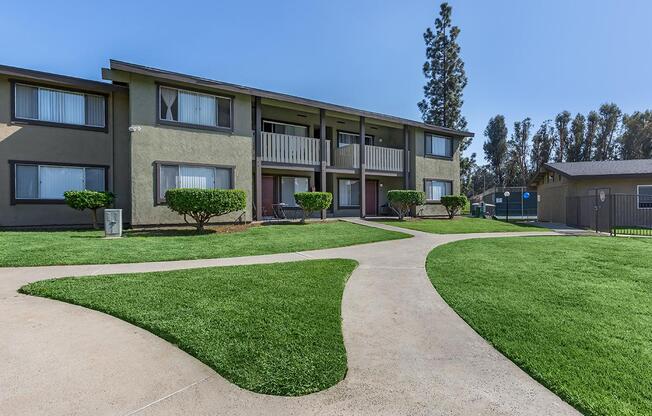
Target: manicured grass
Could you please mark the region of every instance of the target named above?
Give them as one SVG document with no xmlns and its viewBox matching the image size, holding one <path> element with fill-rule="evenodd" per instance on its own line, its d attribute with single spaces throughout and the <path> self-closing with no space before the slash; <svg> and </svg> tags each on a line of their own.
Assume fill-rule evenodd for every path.
<svg viewBox="0 0 652 416">
<path fill-rule="evenodd" d="M 219 233 L 211 232 L 199 234 L 192 230 L 161 230 L 127 231 L 122 239 L 104 239 L 102 231 L 49 231 L 45 232 L 10 231 L 0 232 L 0 266 L 20 266 L 125 263 L 190 259 L 217 258 L 268 254 L 338 247 L 410 237 L 406 234 L 340 221 L 299 225 L 277 225 L 249 227 L 242 231 L 230 233 Z"/>
<path fill-rule="evenodd" d="M 341 330 L 341 300 L 345 283 L 357 263 L 350 260 L 318 260 L 287 263 L 194 269 L 176 271 L 57 279 L 32 283 L 20 289 L 23 293 L 61 300 L 104 312 L 141 327 L 167 340 L 210 366 L 227 379 L 242 387 L 256 392 L 278 395 L 303 395 L 330 387 L 344 378 L 347 366 Z"/>
<path fill-rule="evenodd" d="M 546 229 L 526 223 L 513 223 L 490 219 L 463 217 L 457 217 L 452 220 L 448 219 L 414 219 L 402 221 L 394 220 L 381 221 L 386 224 L 408 229 L 437 234 L 479 233 L 490 232 L 504 232 L 547 231 Z"/>
<path fill-rule="evenodd" d="M 427 271 L 434 286 L 451 307 L 480 334 L 514 362 L 565 400 L 587 415 L 651 415 L 652 408 L 652 240 L 602 237 L 550 237 L 497 238 L 461 241 L 438 247 L 431 252 L 427 260 Z"/>
</svg>

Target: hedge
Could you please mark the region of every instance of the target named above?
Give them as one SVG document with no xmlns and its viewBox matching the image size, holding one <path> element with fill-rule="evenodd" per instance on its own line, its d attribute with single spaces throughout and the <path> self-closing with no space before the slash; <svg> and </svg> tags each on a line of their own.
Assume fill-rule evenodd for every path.
<svg viewBox="0 0 652 416">
<path fill-rule="evenodd" d="M 305 222 L 305 218 L 311 216 L 313 212 L 328 209 L 331 205 L 333 197 L 331 192 L 299 192 L 294 194 L 295 201 L 303 211 L 303 215 L 302 222 Z"/>
<path fill-rule="evenodd" d="M 246 193 L 241 190 L 205 189 L 183 188 L 166 190 L 165 197 L 168 208 L 177 213 L 183 216 L 185 222 L 190 224 L 187 217 L 192 218 L 198 231 L 203 230 L 205 224 L 209 222 L 213 217 L 220 216 L 233 212 L 246 209 Z"/>
<path fill-rule="evenodd" d="M 67 205 L 74 209 L 82 211 L 86 209 L 91 210 L 93 228 L 97 229 L 97 209 L 109 207 L 113 202 L 115 198 L 114 194 L 110 192 L 102 192 L 87 190 L 83 190 L 79 191 L 64 191 L 64 198 Z"/>
<path fill-rule="evenodd" d="M 458 214 L 461 209 L 468 203 L 468 198 L 464 195 L 448 195 L 441 197 L 441 203 L 446 209 L 448 213 L 449 218 L 451 219 Z"/>
<path fill-rule="evenodd" d="M 389 206 L 397 213 L 399 220 L 403 220 L 405 216 L 409 214 L 412 208 L 425 203 L 425 193 L 421 191 L 411 190 L 389 190 L 387 196 Z"/>
</svg>

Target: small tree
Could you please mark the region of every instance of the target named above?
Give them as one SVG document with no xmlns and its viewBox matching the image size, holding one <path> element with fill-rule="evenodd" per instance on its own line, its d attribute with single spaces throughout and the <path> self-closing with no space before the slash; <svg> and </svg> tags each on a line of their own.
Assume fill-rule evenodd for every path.
<svg viewBox="0 0 652 416">
<path fill-rule="evenodd" d="M 455 215 L 457 215 L 462 208 L 468 203 L 468 198 L 464 195 L 449 195 L 441 197 L 441 203 L 446 209 L 448 213 L 449 218 L 453 219 Z"/>
<path fill-rule="evenodd" d="M 425 203 L 425 193 L 421 191 L 409 190 L 390 190 L 387 195 L 389 205 L 399 217 L 399 220 L 403 220 L 405 216 L 409 214 L 412 208 Z"/>
<path fill-rule="evenodd" d="M 190 217 L 195 221 L 195 225 L 198 231 L 202 231 L 205 225 L 214 217 L 245 209 L 246 207 L 246 193 L 241 190 L 202 189 L 181 188 L 167 190 L 165 196 L 168 208 L 177 213 L 183 216 L 185 222 L 190 224 L 186 217 Z"/>
<path fill-rule="evenodd" d="M 332 202 L 332 193 L 328 192 L 299 192 L 294 194 L 296 204 L 303 209 L 303 216 L 301 222 L 305 223 L 305 218 L 311 216 L 313 212 L 328 209 Z"/>
<path fill-rule="evenodd" d="M 86 209 L 91 209 L 93 229 L 97 229 L 97 209 L 109 207 L 113 202 L 115 198 L 114 194 L 110 192 L 101 192 L 86 190 L 80 191 L 68 191 L 64 192 L 64 198 L 67 205 L 74 209 L 82 211 Z"/>
</svg>

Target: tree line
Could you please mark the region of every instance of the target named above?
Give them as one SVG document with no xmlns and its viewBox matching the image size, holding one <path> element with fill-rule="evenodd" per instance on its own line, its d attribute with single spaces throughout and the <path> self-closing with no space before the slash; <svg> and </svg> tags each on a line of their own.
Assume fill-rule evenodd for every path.
<svg viewBox="0 0 652 416">
<path fill-rule="evenodd" d="M 615 103 L 606 103 L 601 105 L 597 111 L 591 111 L 586 115 L 579 113 L 573 117 L 569 111 L 562 111 L 553 119 L 545 120 L 534 133 L 530 117 L 514 122 L 511 135 L 509 135 L 505 117 L 499 114 L 490 119 L 484 132 L 486 139 L 483 148 L 487 164 L 480 166 L 476 164 L 471 168 L 468 177 L 463 178 L 465 190 L 469 195 L 478 193 L 493 186 L 527 186 L 545 163 L 552 162 L 599 161 L 625 159 L 643 159 L 652 158 L 652 110 L 636 111 L 631 114 L 624 114 Z"/>
</svg>

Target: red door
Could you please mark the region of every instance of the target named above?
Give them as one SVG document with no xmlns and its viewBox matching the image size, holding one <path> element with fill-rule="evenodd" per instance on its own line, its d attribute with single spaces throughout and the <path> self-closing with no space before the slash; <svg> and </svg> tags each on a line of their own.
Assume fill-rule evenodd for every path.
<svg viewBox="0 0 652 416">
<path fill-rule="evenodd" d="M 378 197 L 377 181 L 373 180 L 366 180 L 365 187 L 365 201 L 366 199 L 365 214 L 367 216 L 373 216 L 377 215 Z"/>
<path fill-rule="evenodd" d="M 274 176 L 263 176 L 262 181 L 262 202 L 263 216 L 273 216 L 274 192 Z"/>
</svg>

